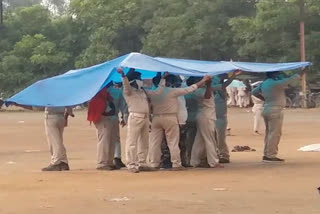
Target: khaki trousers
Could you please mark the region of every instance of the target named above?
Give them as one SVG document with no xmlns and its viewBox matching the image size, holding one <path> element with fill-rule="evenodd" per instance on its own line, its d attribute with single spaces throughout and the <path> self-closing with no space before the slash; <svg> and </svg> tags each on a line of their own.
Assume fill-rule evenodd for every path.
<svg viewBox="0 0 320 214">
<path fill-rule="evenodd" d="M 197 132 L 191 154 L 191 165 L 195 167 L 199 166 L 201 162 L 201 158 L 205 156 L 206 155 L 207 156 L 207 160 L 210 167 L 214 167 L 218 164 L 219 160 L 217 153 L 216 141 L 215 136 L 215 124 L 214 120 L 209 118 L 204 115 L 202 115 L 198 117 L 197 124 Z"/>
<path fill-rule="evenodd" d="M 66 155 L 66 150 L 63 143 L 63 133 L 65 125 L 65 119 L 63 114 L 49 114 L 51 115 L 46 114 L 45 117 L 44 124 L 45 122 L 45 131 L 49 148 L 51 155 L 51 159 L 50 164 L 53 165 L 57 165 L 61 163 L 61 162 L 68 163 L 67 154 Z"/>
<path fill-rule="evenodd" d="M 262 115 L 264 119 L 266 127 L 265 137 L 264 142 L 264 156 L 269 158 L 273 158 L 277 156 L 278 152 L 278 147 L 280 140 L 282 132 L 283 116 L 282 107 L 265 107 Z"/>
<path fill-rule="evenodd" d="M 186 127 L 187 126 L 186 134 L 186 138 L 185 142 L 186 146 L 186 165 L 192 165 L 190 164 L 192 148 L 194 143 L 195 138 L 197 131 L 197 126 L 196 121 L 187 121 Z"/>
<path fill-rule="evenodd" d="M 103 116 L 102 115 L 100 120 L 94 123 L 96 129 L 98 141 L 97 148 L 97 167 L 109 166 L 113 166 L 114 150 L 114 142 L 112 138 L 116 128 L 111 117 Z"/>
<path fill-rule="evenodd" d="M 127 135 L 126 142 L 126 155 L 127 167 L 128 169 L 133 168 L 139 169 L 137 168 L 140 166 L 147 166 L 146 161 L 148 153 L 149 128 L 149 121 L 148 114 L 142 114 L 130 113 L 128 119 Z"/>
<path fill-rule="evenodd" d="M 114 154 L 114 158 L 120 158 L 121 160 L 121 150 L 120 135 L 119 122 L 118 118 L 113 118 L 112 121 L 113 125 L 112 140 L 113 144 L 114 142 L 115 149 Z"/>
<path fill-rule="evenodd" d="M 261 107 L 257 106 L 256 107 L 254 106 L 252 110 L 252 111 L 254 115 L 254 124 L 253 131 L 256 132 L 256 131 L 259 132 L 261 125 L 261 124 L 263 120 L 262 114 L 263 110 L 263 109 L 262 105 Z"/>
<path fill-rule="evenodd" d="M 227 106 L 226 102 L 216 102 L 215 105 L 216 112 L 216 116 L 217 118 L 215 122 L 216 140 L 218 151 L 218 156 L 221 158 L 229 159 L 230 156 L 228 147 L 226 141 L 226 132 L 228 123 L 227 118 Z"/>
<path fill-rule="evenodd" d="M 151 167 L 159 167 L 161 160 L 161 144 L 163 140 L 163 131 L 166 137 L 168 147 L 169 147 L 172 165 L 173 168 L 177 167 L 181 167 L 181 161 L 179 145 L 180 132 L 179 131 L 179 126 L 176 114 L 163 114 L 161 115 L 154 115 L 152 123 L 152 128 L 149 145 L 149 155 L 150 163 Z"/>
</svg>

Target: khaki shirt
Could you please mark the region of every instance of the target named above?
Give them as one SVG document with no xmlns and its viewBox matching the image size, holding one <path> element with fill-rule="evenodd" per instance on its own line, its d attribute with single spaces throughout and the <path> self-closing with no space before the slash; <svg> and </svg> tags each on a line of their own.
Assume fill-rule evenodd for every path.
<svg viewBox="0 0 320 214">
<path fill-rule="evenodd" d="M 290 82 L 299 77 L 299 76 L 300 75 L 296 74 L 288 78 L 284 78 L 279 80 L 275 80 L 270 78 L 267 79 L 263 82 L 256 88 L 252 91 L 253 96 L 257 96 L 260 94 L 264 97 L 265 101 L 264 102 L 264 106 L 267 107 L 285 107 L 286 103 L 285 88 Z"/>
<path fill-rule="evenodd" d="M 125 78 L 122 78 L 123 82 L 123 97 L 124 97 L 128 107 L 128 109 L 130 113 L 134 113 L 149 114 L 149 106 L 146 95 L 143 90 L 137 89 L 133 87 L 131 87 L 127 77 L 123 77 Z M 153 96 L 160 95 L 163 91 L 165 84 L 165 80 L 161 79 L 159 86 L 157 90 L 146 90 L 146 92 L 149 96 Z"/>
<path fill-rule="evenodd" d="M 209 99 L 205 99 L 204 97 L 206 89 L 207 88 L 199 88 L 194 93 L 197 98 L 199 107 L 198 112 L 198 116 L 204 116 L 208 118 L 208 119 L 212 119 L 216 120 L 215 104 L 213 94 Z"/>
<path fill-rule="evenodd" d="M 153 112 L 155 115 L 160 114 L 177 114 L 178 112 L 178 97 L 181 96 L 185 95 L 194 91 L 198 88 L 196 84 L 186 88 L 177 88 L 165 87 L 163 91 L 160 95 L 155 96 L 151 96 L 151 100 L 153 105 Z"/>
</svg>

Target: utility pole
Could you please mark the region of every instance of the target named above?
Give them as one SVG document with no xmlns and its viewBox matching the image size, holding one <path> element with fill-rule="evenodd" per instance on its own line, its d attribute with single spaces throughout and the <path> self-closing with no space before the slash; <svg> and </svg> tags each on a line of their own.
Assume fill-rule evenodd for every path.
<svg viewBox="0 0 320 214">
<path fill-rule="evenodd" d="M 305 36 L 304 38 L 305 30 L 304 20 L 305 14 L 305 0 L 299 0 L 300 16 L 300 56 L 302 62 L 306 61 L 305 50 Z M 301 83 L 302 97 L 301 104 L 302 108 L 307 108 L 307 104 L 306 83 L 306 73 L 304 73 L 301 78 Z"/>
<path fill-rule="evenodd" d="M 0 0 L 0 28 L 3 24 L 3 0 Z"/>
</svg>

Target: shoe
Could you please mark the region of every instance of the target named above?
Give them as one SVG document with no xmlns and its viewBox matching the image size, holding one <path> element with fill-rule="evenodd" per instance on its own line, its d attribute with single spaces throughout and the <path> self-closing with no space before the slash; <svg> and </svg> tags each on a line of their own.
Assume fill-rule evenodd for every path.
<svg viewBox="0 0 320 214">
<path fill-rule="evenodd" d="M 116 169 L 115 166 L 103 166 L 95 168 L 98 170 L 102 170 L 111 171 Z"/>
<path fill-rule="evenodd" d="M 129 167 L 128 172 L 135 173 L 139 173 L 139 169 L 134 168 L 130 168 Z"/>
<path fill-rule="evenodd" d="M 219 161 L 219 163 L 225 163 L 223 164 L 230 163 L 230 160 L 227 158 L 220 158 Z"/>
<path fill-rule="evenodd" d="M 121 158 L 114 158 L 114 161 L 113 161 L 116 168 L 119 169 L 123 167 L 126 167 L 124 163 L 122 162 Z"/>
<path fill-rule="evenodd" d="M 48 167 L 42 168 L 42 171 L 61 171 L 62 170 L 60 166 L 60 164 L 56 165 L 51 165 L 51 163 Z"/>
<path fill-rule="evenodd" d="M 70 169 L 68 163 L 62 162 L 58 165 L 60 165 L 61 171 L 69 171 Z"/>
<path fill-rule="evenodd" d="M 260 136 L 258 135 L 262 135 L 257 131 L 254 131 L 253 135 Z"/>
<path fill-rule="evenodd" d="M 269 158 L 265 156 L 263 156 L 263 162 L 267 162 L 271 163 L 272 162 L 283 162 L 286 160 L 278 158 L 277 157 L 271 158 Z"/>
<path fill-rule="evenodd" d="M 159 171 L 160 169 L 160 167 L 149 167 L 149 170 L 152 171 Z"/>
<path fill-rule="evenodd" d="M 214 169 L 215 168 L 223 168 L 225 167 L 221 164 L 215 164 L 214 166 L 211 166 L 209 167 Z"/>
<path fill-rule="evenodd" d="M 172 171 L 181 171 L 186 169 L 186 168 L 181 166 L 179 167 L 173 167 L 169 170 Z"/>
<path fill-rule="evenodd" d="M 151 171 L 151 167 L 145 166 L 139 166 L 138 169 L 140 171 Z"/>
</svg>

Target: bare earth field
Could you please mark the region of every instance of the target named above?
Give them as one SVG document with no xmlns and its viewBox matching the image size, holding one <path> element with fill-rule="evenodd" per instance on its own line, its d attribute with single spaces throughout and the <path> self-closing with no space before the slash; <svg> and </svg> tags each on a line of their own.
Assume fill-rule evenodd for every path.
<svg viewBox="0 0 320 214">
<path fill-rule="evenodd" d="M 189 214 L 199 213 L 222 214 L 271 214 L 275 213 L 284 214 L 320 214 L 320 196 L 316 189 L 319 185 L 319 153 L 313 152 L 300 152 L 296 150 L 305 145 L 319 143 L 320 128 L 319 109 L 305 110 L 286 110 L 279 157 L 286 158 L 285 164 L 267 164 L 261 162 L 263 145 L 263 136 L 252 136 L 252 113 L 247 113 L 248 109 L 229 109 L 229 121 L 233 136 L 228 137 L 229 148 L 238 145 L 247 145 L 258 150 L 254 152 L 243 152 L 231 153 L 232 164 L 225 165 L 225 169 L 192 169 L 176 172 L 165 171 L 131 174 L 124 170 L 109 172 L 95 171 L 96 147 L 95 129 L 86 120 L 86 112 L 82 111 L 76 112 L 76 118 L 69 120 L 69 126 L 65 131 L 65 141 L 70 163 L 71 171 L 65 172 L 40 172 L 41 168 L 47 166 L 49 162 L 49 154 L 44 132 L 43 113 L 39 112 L 0 112 L 0 214 L 100 214 L 117 213 L 162 214 L 166 213 Z M 122 130 L 122 148 L 124 149 L 125 130 Z M 119 201 L 112 201 L 116 198 L 123 199 Z"/>
</svg>

